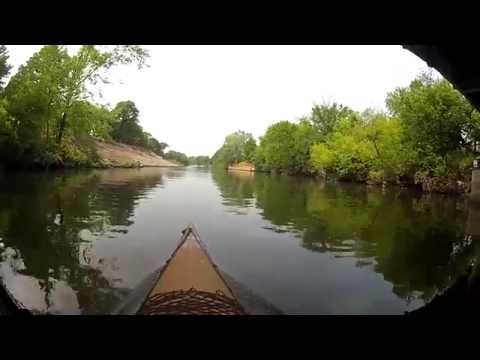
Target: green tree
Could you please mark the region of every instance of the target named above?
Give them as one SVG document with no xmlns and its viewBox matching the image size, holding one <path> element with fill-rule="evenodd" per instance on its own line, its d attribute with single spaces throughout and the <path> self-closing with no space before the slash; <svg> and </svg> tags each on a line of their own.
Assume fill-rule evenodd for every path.
<svg viewBox="0 0 480 360">
<path fill-rule="evenodd" d="M 5 100 L 0 97 L 0 160 L 4 160 L 8 157 L 7 153 L 12 151 L 12 146 L 11 142 L 13 137 L 13 131 L 11 127 L 11 123 L 9 120 L 9 114 L 6 108 Z"/>
<path fill-rule="evenodd" d="M 71 126 L 72 135 L 96 138 L 100 140 L 105 140 L 109 139 L 111 130 L 111 125 L 113 121 L 113 114 L 109 110 L 109 109 L 102 105 L 98 105 L 85 101 L 78 101 L 72 105 L 70 118 L 72 119 Z"/>
<path fill-rule="evenodd" d="M 406 135 L 413 145 L 422 152 L 432 152 L 444 158 L 450 152 L 460 149 L 470 142 L 479 128 L 478 113 L 464 97 L 447 81 L 443 79 L 435 79 L 429 74 L 423 73 L 406 88 L 399 88 L 388 94 L 386 101 L 387 106 L 391 113 L 400 118 L 406 130 Z"/>
<path fill-rule="evenodd" d="M 400 119 L 408 146 L 416 152 L 416 163 L 415 182 L 422 184 L 423 190 L 445 192 L 458 191 L 457 180 L 469 181 L 472 163 L 472 142 L 480 133 L 480 115 L 463 96 L 449 83 L 443 79 L 435 79 L 431 74 L 423 73 L 413 81 L 408 87 L 398 88 L 387 96 L 387 107 L 392 114 Z"/>
<path fill-rule="evenodd" d="M 220 149 L 215 154 L 212 158 L 212 160 L 216 165 L 226 167 L 231 164 L 246 160 L 251 161 L 254 159 L 256 146 L 256 142 L 252 135 L 243 131 L 238 131 L 226 136 L 224 143 Z"/>
<path fill-rule="evenodd" d="M 366 140 L 366 128 L 364 123 L 358 119 L 357 114 L 351 114 L 342 118 L 338 119 L 329 137 L 323 142 L 313 145 L 311 149 L 312 164 L 317 171 L 326 174 L 331 173 L 338 176 L 342 179 L 348 180 L 363 181 L 367 179 L 369 171 L 372 170 L 375 164 L 375 155 L 373 145 Z"/>
<path fill-rule="evenodd" d="M 264 147 L 262 146 L 263 136 L 259 138 L 259 145 L 256 147 L 255 152 L 253 156 L 253 161 L 257 170 L 268 170 L 265 159 Z"/>
<path fill-rule="evenodd" d="M 227 136 L 225 140 L 224 147 L 224 152 L 227 164 L 236 163 L 240 161 L 245 160 L 253 154 L 256 143 L 251 134 L 242 131 L 238 131 L 234 133 Z"/>
<path fill-rule="evenodd" d="M 366 181 L 369 172 L 372 168 L 375 160 L 374 148 L 365 140 L 363 129 L 355 128 L 344 132 L 334 132 L 328 142 L 317 144 L 312 147 L 312 161 L 317 170 L 325 172 L 331 172 L 337 175 L 342 179 L 360 181 Z"/>
<path fill-rule="evenodd" d="M 59 130 L 57 139 L 58 143 L 61 143 L 65 127 L 67 126 L 67 119 L 70 108 L 74 102 L 85 98 L 87 94 L 87 85 L 92 84 L 96 84 L 100 81 L 107 82 L 104 71 L 118 64 L 128 64 L 136 62 L 139 68 L 143 66 L 148 55 L 145 49 L 138 46 L 117 46 L 112 50 L 101 51 L 98 47 L 91 45 L 86 45 L 81 47 L 77 54 L 68 58 L 66 62 L 63 64 L 66 71 L 66 76 L 63 80 L 61 90 L 62 99 L 61 104 L 62 115 L 59 124 Z"/>
<path fill-rule="evenodd" d="M 108 133 L 108 115 L 106 109 L 88 103 L 87 99 L 90 94 L 87 90 L 87 86 L 106 81 L 105 71 L 115 64 L 125 64 L 137 62 L 141 67 L 148 54 L 139 46 L 119 46 L 104 50 L 94 46 L 82 46 L 75 55 L 69 55 L 65 47 L 53 45 L 43 47 L 28 60 L 10 80 L 5 90 L 3 106 L 8 115 L 6 122 L 2 127 L 10 129 L 8 137 L 8 150 L 1 153 L 10 152 L 15 162 L 28 162 L 33 164 L 48 165 L 52 163 L 61 163 L 72 154 L 84 151 L 85 140 L 91 143 L 91 137 L 104 138 Z M 66 142 L 61 141 L 67 136 Z"/>
<path fill-rule="evenodd" d="M 111 113 L 113 113 L 114 123 L 112 129 L 112 138 L 117 141 L 132 145 L 144 145 L 144 140 L 145 136 L 142 128 L 139 124 L 139 111 L 133 101 L 123 101 L 118 103 Z"/>
<path fill-rule="evenodd" d="M 321 105 L 315 105 L 312 109 L 310 115 L 306 119 L 311 122 L 313 126 L 318 133 L 320 138 L 324 138 L 330 134 L 334 129 L 338 121 L 343 118 L 353 114 L 353 110 L 346 106 L 340 104 L 334 103 L 330 104 L 326 103 Z"/>
<path fill-rule="evenodd" d="M 251 134 L 248 134 L 246 140 L 244 144 L 242 158 L 243 156 L 243 160 L 248 160 L 246 161 L 253 162 L 254 160 L 255 151 L 257 146 L 257 145 L 255 140 Z"/>
<path fill-rule="evenodd" d="M 111 132 L 111 137 L 115 140 L 127 144 L 139 146 L 151 150 L 160 156 L 164 156 L 164 150 L 169 146 L 166 143 L 160 142 L 149 133 L 144 131 L 139 122 L 139 111 L 134 102 L 132 101 L 124 101 L 118 103 L 112 111 Z"/>
<path fill-rule="evenodd" d="M 5 90 L 5 96 L 7 103 L 7 110 L 11 116 L 11 125 L 15 133 L 15 140 L 20 146 L 20 153 L 27 152 L 40 152 L 52 146 L 51 142 L 57 137 L 58 122 L 61 115 L 61 91 L 62 83 L 66 76 L 66 72 L 62 65 L 68 57 L 66 50 L 58 46 L 46 46 L 31 57 L 25 65 L 20 66 L 19 70 L 10 80 Z"/>
<path fill-rule="evenodd" d="M 261 153 L 266 167 L 280 171 L 292 171 L 295 167 L 295 155 L 292 150 L 295 146 L 295 133 L 296 135 L 298 125 L 287 121 L 282 121 L 270 126 L 262 138 L 260 143 Z"/>
<path fill-rule="evenodd" d="M 188 156 L 183 153 L 171 150 L 164 155 L 165 159 L 171 160 L 175 162 L 179 163 L 186 166 L 187 165 L 189 164 Z"/>
<path fill-rule="evenodd" d="M 149 148 L 158 155 L 160 156 L 164 156 L 164 151 L 168 146 L 168 144 L 163 142 L 159 142 L 156 138 L 152 137 L 148 139 L 148 148 Z"/>
<path fill-rule="evenodd" d="M 118 46 L 111 50 L 102 51 L 98 47 L 91 45 L 82 46 L 75 55 L 70 56 L 64 46 L 50 45 L 44 47 L 30 58 L 26 65 L 21 67 L 7 87 L 7 97 L 18 103 L 18 111 L 29 112 L 31 102 L 36 107 L 35 113 L 41 113 L 48 138 L 51 132 L 55 133 L 56 142 L 60 145 L 69 122 L 69 116 L 76 103 L 85 100 L 91 94 L 87 90 L 87 85 L 95 85 L 99 82 L 107 82 L 105 71 L 116 64 L 128 64 L 136 61 L 141 67 L 148 55 L 140 46 Z M 17 119 L 22 122 L 22 116 Z"/>
<path fill-rule="evenodd" d="M 4 84 L 4 78 L 8 75 L 10 71 L 12 66 L 8 64 L 8 58 L 9 58 L 7 50 L 5 46 L 6 45 L 0 45 L 0 92 L 3 88 Z"/>
<path fill-rule="evenodd" d="M 193 156 L 188 158 L 189 162 L 190 165 L 207 166 L 210 164 L 210 158 L 207 156 Z"/>
<path fill-rule="evenodd" d="M 417 152 L 406 142 L 404 130 L 400 121 L 398 118 L 390 118 L 384 114 L 374 114 L 366 126 L 366 140 L 373 146 L 375 157 L 372 169 L 381 180 L 390 181 L 396 181 L 399 177 L 404 176 L 413 177 L 414 167 L 417 160 Z"/>
<path fill-rule="evenodd" d="M 291 150 L 293 154 L 294 159 L 293 164 L 293 171 L 296 173 L 309 174 L 313 172 L 314 170 L 311 164 L 311 153 L 310 153 L 312 145 L 316 142 L 317 138 L 317 134 L 315 129 L 309 122 L 305 120 L 301 120 L 296 129 L 294 136 L 294 145 Z"/>
</svg>

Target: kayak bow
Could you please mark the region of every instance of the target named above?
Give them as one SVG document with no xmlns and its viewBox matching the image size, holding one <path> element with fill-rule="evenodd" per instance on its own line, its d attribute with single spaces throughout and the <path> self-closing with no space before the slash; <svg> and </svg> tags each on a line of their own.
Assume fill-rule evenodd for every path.
<svg viewBox="0 0 480 360">
<path fill-rule="evenodd" d="M 137 314 L 150 315 L 167 315 L 171 314 L 198 315 L 241 315 L 245 312 L 209 255 L 197 232 L 191 224 L 185 230 L 177 247 L 161 271 L 154 285 Z"/>
</svg>

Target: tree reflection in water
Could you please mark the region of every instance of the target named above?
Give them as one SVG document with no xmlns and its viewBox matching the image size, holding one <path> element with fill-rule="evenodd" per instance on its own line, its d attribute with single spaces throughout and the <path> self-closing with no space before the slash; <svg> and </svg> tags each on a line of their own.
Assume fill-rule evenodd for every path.
<svg viewBox="0 0 480 360">
<path fill-rule="evenodd" d="M 115 258 L 96 258 L 92 249 L 95 242 L 102 237 L 114 238 L 120 234 L 126 233 L 131 225 L 135 207 L 140 199 L 146 196 L 151 189 L 162 185 L 162 173 L 155 169 L 142 169 L 142 174 L 130 169 L 116 170 L 22 174 L 6 176 L 0 179 L 0 255 L 3 280 L 12 294 L 29 308 L 44 313 L 84 313 L 88 314 L 107 313 L 125 294 L 128 289 L 121 289 L 121 280 L 104 277 L 105 268 L 115 272 L 117 264 Z"/>
<path fill-rule="evenodd" d="M 475 243 L 465 241 L 468 237 L 465 232 L 468 210 L 467 201 L 461 197 L 422 194 L 410 189 L 392 188 L 388 189 L 352 184 L 317 181 L 313 179 L 278 175 L 274 176 L 258 173 L 253 176 L 236 172 L 214 171 L 212 176 L 220 191 L 225 205 L 233 212 L 242 213 L 240 209 L 255 207 L 262 217 L 271 223 L 270 230 L 277 232 L 290 232 L 300 240 L 302 246 L 310 251 L 328 254 L 336 258 L 355 258 L 357 267 L 371 267 L 373 271 L 382 274 L 385 280 L 391 283 L 395 294 L 408 302 L 417 298 L 427 302 L 436 294 L 448 287 L 460 275 L 479 253 Z"/>
<path fill-rule="evenodd" d="M 30 309 L 53 313 L 109 313 L 142 277 L 153 270 L 159 260 L 170 254 L 179 228 L 192 217 L 204 229 L 219 263 L 258 290 L 268 281 L 264 294 L 296 313 L 312 312 L 321 313 L 400 311 L 412 300 L 413 307 L 430 299 L 453 282 L 469 263 L 477 259 L 480 250 L 466 227 L 469 208 L 461 197 L 425 195 L 410 190 L 393 188 L 388 189 L 317 181 L 307 178 L 218 171 L 181 171 L 153 169 L 111 170 L 12 175 L 0 178 L 0 272 L 9 290 Z M 315 285 L 320 282 L 340 298 L 337 305 Z M 363 290 L 375 292 L 350 301 L 351 295 Z M 322 270 L 327 268 L 342 276 L 340 281 Z M 225 241 L 218 241 L 229 235 L 232 228 L 239 232 Z M 217 206 L 218 196 L 215 186 L 220 190 L 222 206 Z M 238 219 L 236 225 L 217 220 Z M 168 181 L 177 182 L 175 186 L 165 186 Z M 276 276 L 284 269 L 285 277 Z"/>
</svg>

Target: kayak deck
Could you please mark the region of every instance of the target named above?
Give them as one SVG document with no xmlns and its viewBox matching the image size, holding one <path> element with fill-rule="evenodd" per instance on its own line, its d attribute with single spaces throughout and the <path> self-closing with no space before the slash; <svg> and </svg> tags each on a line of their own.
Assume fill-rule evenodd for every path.
<svg viewBox="0 0 480 360">
<path fill-rule="evenodd" d="M 244 314 L 243 310 L 208 254 L 201 242 L 199 236 L 191 225 L 183 231 L 182 239 L 160 274 L 157 281 L 148 295 L 146 300 L 139 312 L 141 314 Z"/>
<path fill-rule="evenodd" d="M 188 290 L 192 288 L 203 291 L 214 292 L 220 291 L 230 298 L 234 298 L 231 292 L 220 277 L 207 256 L 205 251 L 201 247 L 199 243 L 195 238 L 191 231 L 187 236 L 186 240 L 176 253 L 169 263 L 159 280 L 152 291 L 151 295 L 177 290 Z"/>
</svg>

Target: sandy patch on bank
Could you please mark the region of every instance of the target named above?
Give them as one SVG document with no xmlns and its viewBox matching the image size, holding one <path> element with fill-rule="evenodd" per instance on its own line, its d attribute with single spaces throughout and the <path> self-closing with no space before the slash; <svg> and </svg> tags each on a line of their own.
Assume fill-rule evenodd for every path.
<svg viewBox="0 0 480 360">
<path fill-rule="evenodd" d="M 111 143 L 107 143 L 96 141 L 97 152 L 105 165 L 114 166 L 132 166 L 135 164 L 143 166 L 172 167 L 176 167 L 178 165 L 165 159 L 149 150 L 130 145 L 113 142 Z"/>
</svg>

